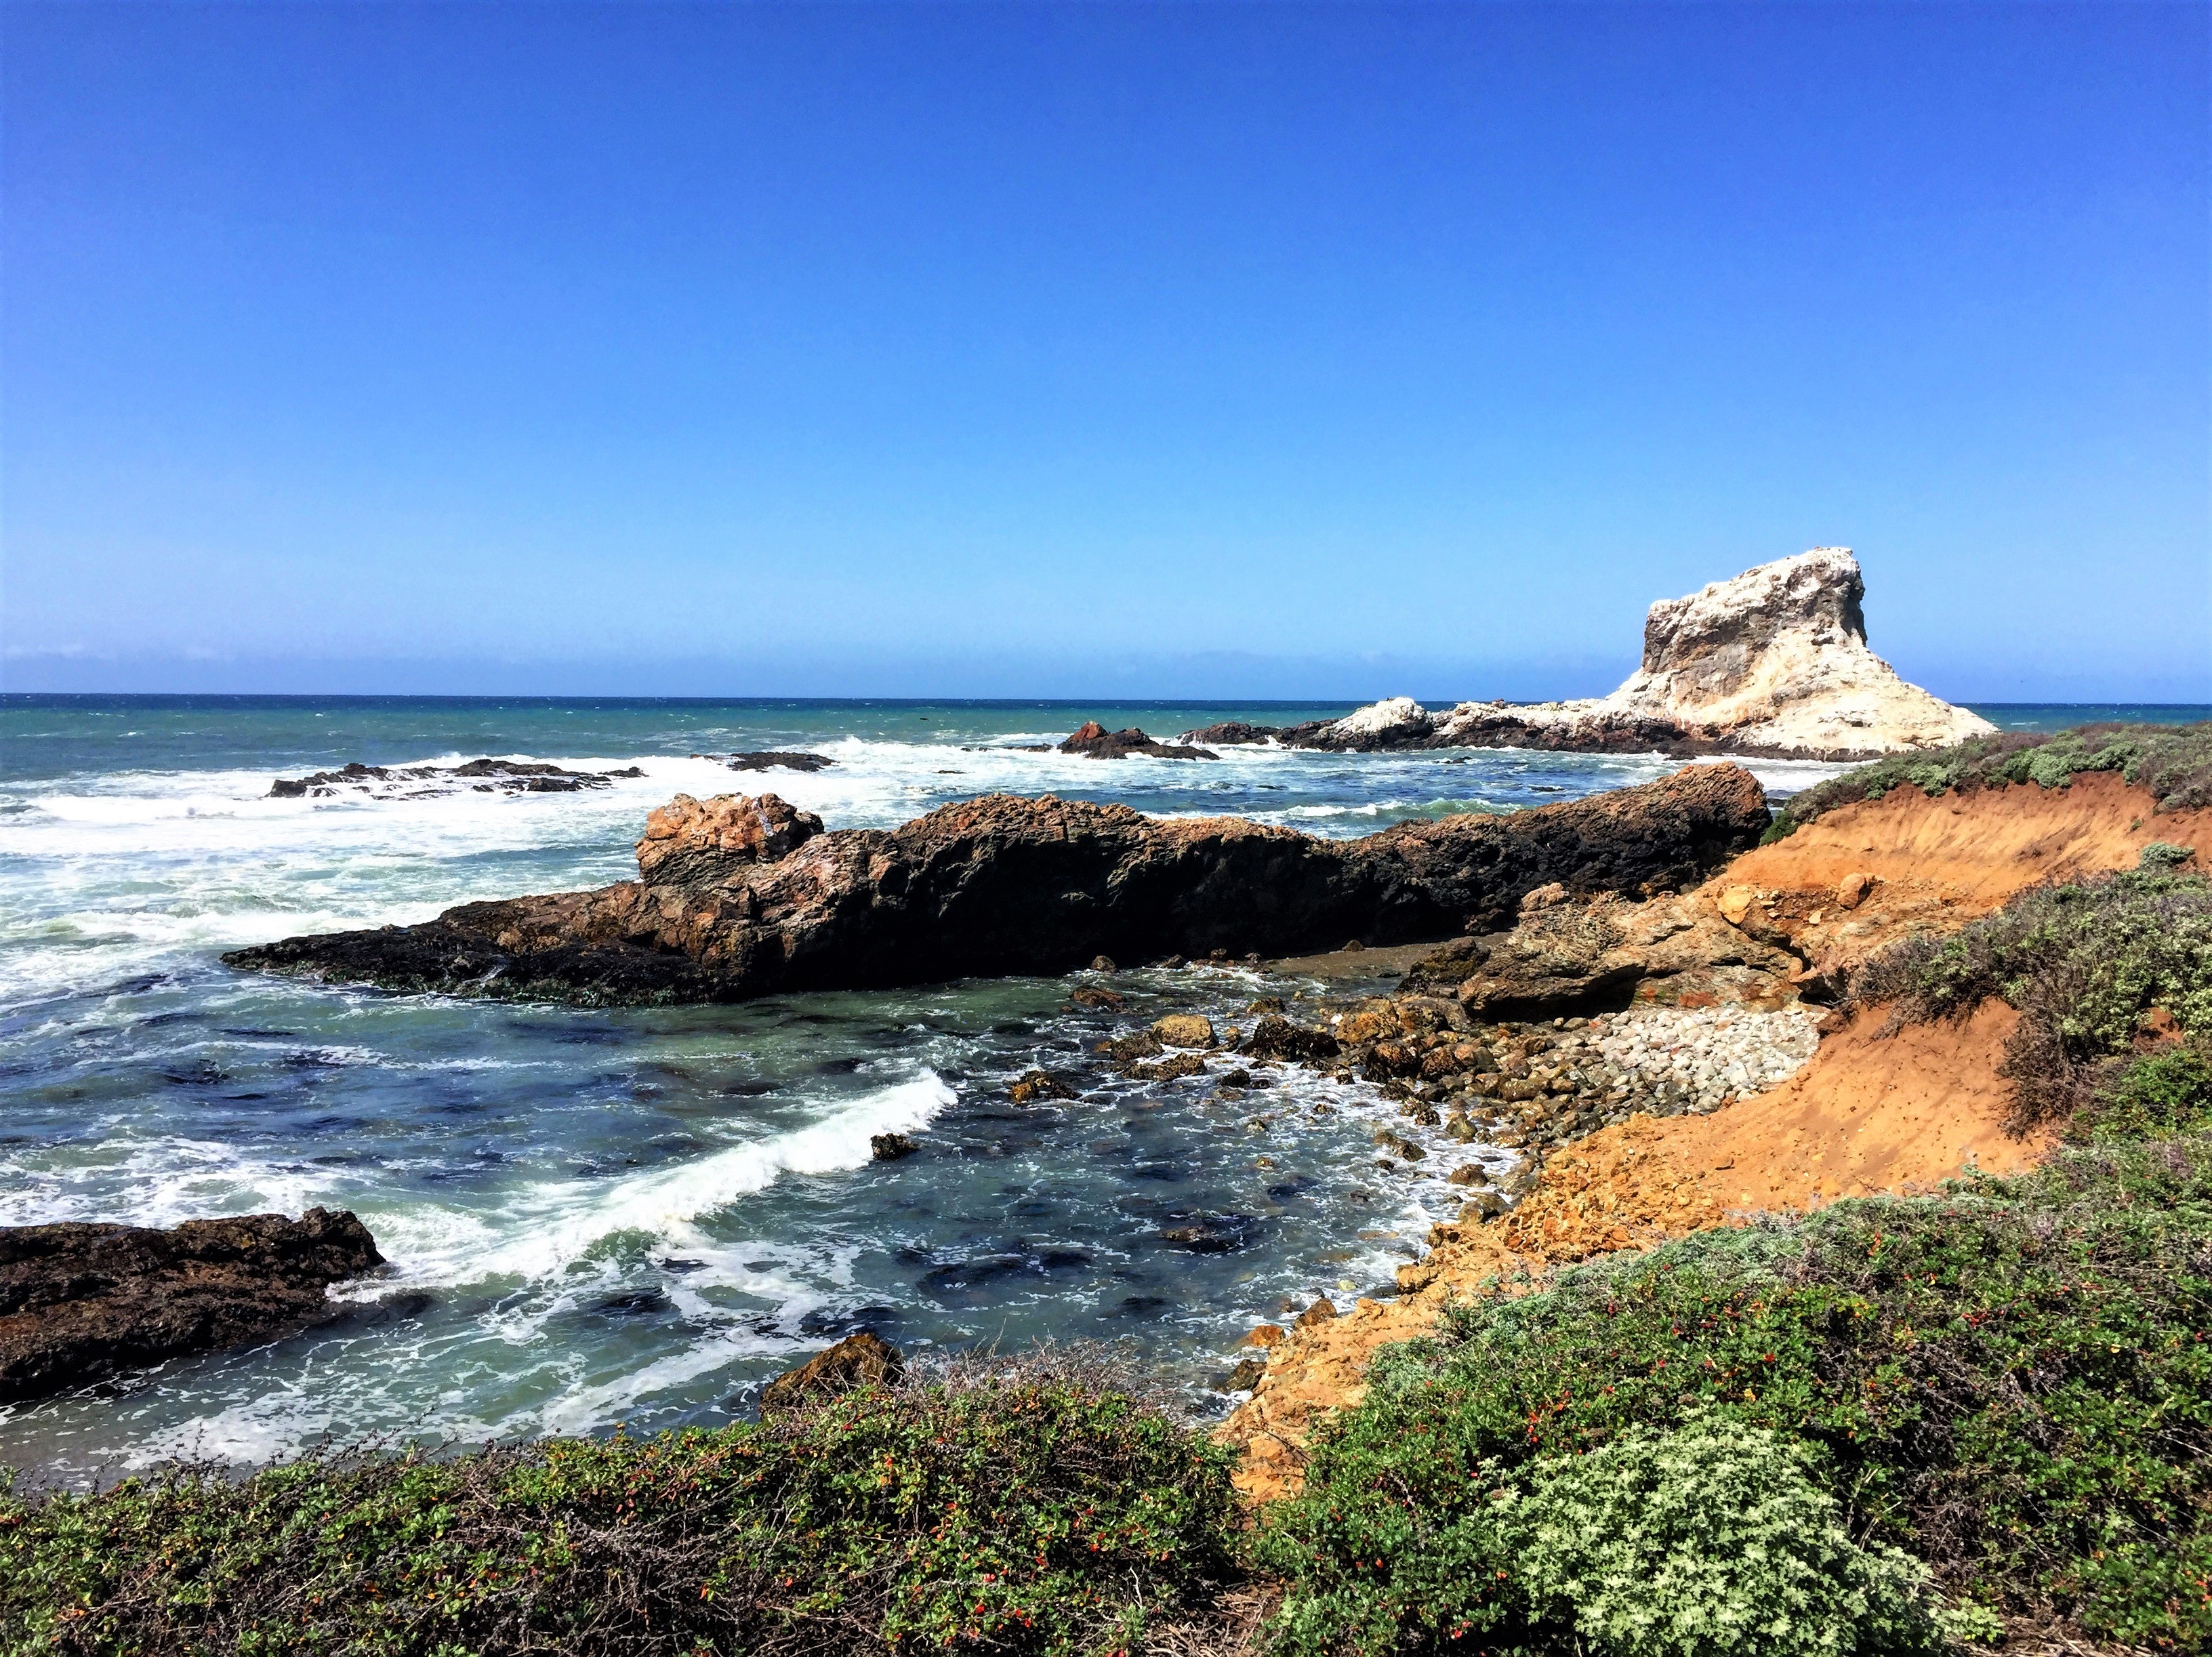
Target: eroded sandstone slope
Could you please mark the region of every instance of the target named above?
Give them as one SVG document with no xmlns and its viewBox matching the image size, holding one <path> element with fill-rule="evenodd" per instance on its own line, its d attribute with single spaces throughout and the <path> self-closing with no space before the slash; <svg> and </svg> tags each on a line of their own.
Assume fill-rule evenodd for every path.
<svg viewBox="0 0 2212 1657">
<path fill-rule="evenodd" d="M 1358 1401 L 1365 1367 L 1379 1346 L 1421 1335 L 1452 1298 L 1539 1287 L 1558 1266 L 1771 1212 L 1805 1211 L 1844 1197 L 1926 1189 L 1966 1169 L 2011 1173 L 2046 1155 L 2051 1139 L 2007 1133 L 2014 1090 L 2000 1069 L 2016 1013 L 1991 1000 L 1962 1021 L 1891 1028 L 1887 1008 L 1834 1016 L 1813 1060 L 1780 1085 L 1707 1114 L 1632 1116 L 1549 1151 L 1529 1193 L 1502 1216 L 1489 1201 L 1433 1229 L 1428 1254 L 1403 1271 L 1396 1299 L 1361 1301 L 1341 1317 L 1321 1308 L 1286 1331 L 1263 1326 L 1254 1337 L 1267 1362 L 1222 1432 L 1246 1454 L 1240 1484 L 1261 1500 L 1296 1490 L 1306 1435 L 1324 1414 Z M 1734 996 L 1747 1008 L 1770 1004 L 1778 989 L 1830 986 L 1881 946 L 1917 932 L 1951 932 L 2039 883 L 2134 867 L 2149 843 L 2212 850 L 2212 824 L 2204 810 L 2155 811 L 2154 797 L 2112 774 L 2076 775 L 2067 787 L 2023 786 L 1930 798 L 1911 787 L 1831 812 L 1780 842 L 1750 852 L 1684 898 L 1628 905 L 1540 903 L 1510 936 L 1553 940 L 1524 954 L 1494 939 L 1462 990 L 1462 1005 L 1486 1005 L 1519 961 L 1534 962 L 1523 981 L 1562 988 L 1595 983 L 1625 956 L 1640 956 L 1632 995 L 1644 1004 Z M 1662 917 L 1676 957 L 1622 942 L 1625 930 Z M 1560 940 L 1594 931 L 1607 949 L 1577 955 Z M 1691 959 L 1700 955 L 1757 964 L 1734 974 Z M 1790 956 L 1801 962 L 1791 986 L 1777 986 L 1773 966 Z"/>
</svg>

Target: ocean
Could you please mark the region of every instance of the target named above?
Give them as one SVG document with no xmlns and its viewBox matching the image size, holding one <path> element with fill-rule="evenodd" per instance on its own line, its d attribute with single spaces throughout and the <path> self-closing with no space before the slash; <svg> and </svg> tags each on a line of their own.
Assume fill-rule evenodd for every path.
<svg viewBox="0 0 2212 1657">
<path fill-rule="evenodd" d="M 1158 816 L 1236 814 L 1325 835 L 1358 835 L 1410 817 L 1519 810 L 1662 775 L 1666 759 L 1492 751 L 1349 756 L 1226 748 L 1217 763 L 1036 754 L 1088 717 L 1164 736 L 1231 719 L 1276 725 L 1343 713 L 1346 705 L 0 696 L 0 1224 L 86 1218 L 165 1226 L 193 1217 L 331 1206 L 359 1212 L 392 1266 L 347 1291 L 341 1317 L 289 1340 L 201 1358 L 0 1413 L 0 1463 L 78 1483 L 176 1456 L 254 1463 L 328 1441 L 455 1442 L 717 1423 L 744 1412 L 761 1383 L 839 1334 L 863 1326 L 908 1349 L 1088 1338 L 1129 1340 L 1203 1412 L 1227 1405 L 1218 1387 L 1245 1330 L 1310 1302 L 1386 1286 L 1433 1222 L 1456 1213 L 1448 1168 L 1506 1153 L 1453 1146 L 1411 1175 L 1377 1168 L 1370 1134 L 1406 1125 L 1373 1089 L 1292 1074 L 1266 1092 L 1226 1095 L 1199 1079 L 1146 1084 L 1108 1074 L 1090 1046 L 1174 1010 L 1236 1024 L 1258 995 L 1316 996 L 1318 982 L 1242 967 L 1121 971 L 1122 1013 L 1076 1008 L 1073 978 L 981 980 L 706 1008 L 596 1011 L 391 996 L 246 975 L 220 964 L 222 950 L 305 932 L 422 920 L 457 902 L 623 879 L 647 811 L 676 794 L 775 791 L 836 827 L 890 827 L 945 803 L 993 791 L 1121 801 Z M 584 792 L 271 798 L 271 782 L 348 762 L 449 764 L 487 755 L 644 774 Z M 2092 718 L 2205 718 L 2205 709 L 1984 708 L 2007 728 L 2051 728 Z M 822 771 L 735 774 L 698 754 L 774 748 L 828 756 Z M 1039 1065 L 1078 1077 L 1078 1097 L 1018 1107 L 1008 1082 Z M 1759 761 L 1751 766 L 1778 800 L 1834 768 Z M 872 1162 L 870 1136 L 896 1130 L 921 1142 L 914 1157 Z M 1205 1253 L 1166 1237 L 1198 1227 Z"/>
</svg>

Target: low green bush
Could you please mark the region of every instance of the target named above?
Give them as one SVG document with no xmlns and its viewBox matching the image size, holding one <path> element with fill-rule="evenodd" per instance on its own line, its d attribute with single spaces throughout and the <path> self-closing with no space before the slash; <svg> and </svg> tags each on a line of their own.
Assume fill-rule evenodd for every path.
<svg viewBox="0 0 2212 1657">
<path fill-rule="evenodd" d="M 1173 1611 L 1230 1569 L 1239 1514 L 1225 1451 L 1122 1395 L 1064 1375 L 860 1390 L 761 1423 L 641 1439 L 559 1440 L 441 1459 L 366 1454 L 308 1459 L 239 1481 L 207 1469 L 134 1479 L 102 1493 L 0 1500 L 0 1648 L 9 1653 L 848 1653 L 924 1648 L 1046 1654 L 1127 1648 L 1150 1612 Z"/>
<path fill-rule="evenodd" d="M 2066 1138 L 2077 1143 L 2106 1143 L 2154 1138 L 2212 1129 L 2212 1043 L 2191 1041 L 2114 1063 L 2068 1125 Z"/>
<path fill-rule="evenodd" d="M 1949 938 L 1914 937 L 1887 950 L 1852 976 L 1849 995 L 1855 1003 L 1891 1003 L 1900 1023 L 1964 1017 L 1990 997 L 2002 997 L 2022 1014 L 2008 1041 L 2003 1071 L 2015 1088 L 2014 1129 L 2072 1116 L 2112 1074 L 2112 1061 L 2130 1053 L 2145 1013 L 2163 1007 L 2191 1036 L 2212 1037 L 2212 880 L 2202 875 L 2125 871 L 2088 880 L 2032 889 Z"/>
<path fill-rule="evenodd" d="M 1571 1631 L 1580 1648 L 1610 1657 L 1736 1657 L 1736 1654 L 1909 1654 L 1934 1650 L 1941 1642 L 1924 1594 L 1925 1569 L 1897 1550 L 1863 1550 L 1846 1533 L 1838 1505 L 1808 1474 L 1802 1449 L 1770 1431 L 1698 1418 L 1668 1435 L 1638 1426 L 1585 1455 L 1545 1459 L 1532 1465 L 1529 1493 L 1517 1503 L 1503 1503 L 1516 1545 L 1516 1566 L 1539 1624 Z"/>
<path fill-rule="evenodd" d="M 1793 797 L 1766 832 L 1762 843 L 1773 843 L 1839 806 L 1881 797 L 1898 787 L 1913 786 L 1930 796 L 2024 784 L 2059 788 L 2083 772 L 2112 771 L 2149 791 L 2160 812 L 2212 804 L 2212 723 L 2173 725 L 2088 724 L 2054 734 L 2013 733 L 1978 738 L 1946 748 L 1890 756 L 1817 785 Z"/>
<path fill-rule="evenodd" d="M 2075 1152 L 2018 1181 L 1977 1181 L 1943 1198 L 1844 1202 L 1796 1224 L 1713 1233 L 1571 1272 L 1544 1294 L 1456 1308 L 1435 1338 L 1385 1351 L 1363 1400 L 1316 1437 L 1304 1492 L 1271 1520 L 1262 1556 L 1291 1581 L 1281 1624 L 1293 1652 L 1661 1650 L 1679 1605 L 1729 1604 L 1796 1570 L 1766 1543 L 1737 1549 L 1738 1575 L 1692 1593 L 1681 1573 L 1651 1563 L 1698 1525 L 1764 1523 L 1745 1514 L 1692 1518 L 1689 1473 L 1671 1520 L 1616 1558 L 1602 1593 L 1559 1586 L 1595 1581 L 1601 1537 L 1538 1557 L 1516 1545 L 1513 1506 L 1566 1466 L 1619 1444 L 1641 1446 L 1588 1476 L 1656 1491 L 1662 1436 L 1697 1425 L 1711 1442 L 1766 1435 L 1826 1497 L 1856 1555 L 1825 1554 L 1865 1609 L 1826 1614 L 1837 1652 L 1909 1649 L 1917 1625 L 1888 1549 L 1905 1550 L 1930 1567 L 1954 1620 L 2002 1611 L 2181 1652 L 2212 1650 L 2212 1150 L 2198 1140 Z M 1758 1636 L 1733 1624 L 1743 1651 L 1814 1651 L 1810 1620 Z M 1567 1483 L 1555 1499 L 1589 1500 L 1593 1486 Z M 1673 1465 L 1703 1452 L 1674 1440 Z"/>
</svg>

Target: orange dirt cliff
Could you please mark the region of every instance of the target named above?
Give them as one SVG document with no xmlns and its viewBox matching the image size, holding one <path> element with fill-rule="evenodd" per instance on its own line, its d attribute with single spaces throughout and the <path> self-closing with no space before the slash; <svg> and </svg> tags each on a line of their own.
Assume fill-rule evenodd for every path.
<svg viewBox="0 0 2212 1657">
<path fill-rule="evenodd" d="M 1261 1501 L 1297 1490 L 1306 1435 L 1326 1414 L 1358 1402 L 1365 1368 L 1379 1346 L 1424 1334 L 1453 1298 L 1538 1288 L 1555 1268 L 1601 1253 L 1644 1247 L 1762 1211 L 1803 1211 L 1843 1197 L 1924 1189 L 1968 1169 L 2015 1172 L 2046 1154 L 2050 1140 L 2007 1136 L 2011 1087 L 1997 1072 L 2014 1012 L 1991 1001 L 1962 1021 L 1885 1032 L 1886 1009 L 1831 1016 L 1814 1058 L 1782 1084 L 1705 1115 L 1633 1116 L 1553 1152 L 1531 1192 L 1500 1218 L 1485 1220 L 1473 1204 L 1457 1223 L 1434 1227 L 1426 1258 L 1401 1270 L 1396 1299 L 1361 1301 L 1345 1316 L 1310 1315 L 1288 1332 L 1255 1332 L 1267 1361 L 1251 1393 L 1220 1430 L 1246 1456 L 1239 1484 Z M 2148 793 L 2105 773 L 2077 775 L 2064 789 L 2026 785 L 1930 798 L 1913 787 L 1831 811 L 1784 840 L 1743 854 L 1691 897 L 1698 913 L 1806 962 L 1796 987 L 1834 989 L 1850 968 L 1891 941 L 1919 932 L 1949 932 L 2043 881 L 2130 868 L 2153 841 L 2212 850 L 2203 810 L 2157 813 Z M 1673 979 L 1648 978 L 1638 997 L 1672 993 Z"/>
</svg>

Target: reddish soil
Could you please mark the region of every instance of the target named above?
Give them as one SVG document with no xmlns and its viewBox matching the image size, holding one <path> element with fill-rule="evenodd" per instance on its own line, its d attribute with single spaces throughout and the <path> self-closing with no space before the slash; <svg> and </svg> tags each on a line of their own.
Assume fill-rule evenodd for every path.
<svg viewBox="0 0 2212 1657">
<path fill-rule="evenodd" d="M 1428 1256 L 1401 1272 L 1401 1294 L 1290 1332 L 1255 1331 L 1270 1361 L 1252 1396 L 1220 1429 L 1247 1457 L 1238 1482 L 1256 1500 L 1297 1490 L 1305 1435 L 1319 1417 L 1358 1402 L 1366 1365 L 1378 1346 L 1422 1334 L 1452 1298 L 1538 1288 L 1555 1268 L 1595 1254 L 1645 1247 L 1762 1211 L 1803 1211 L 1844 1196 L 1927 1189 L 1972 1167 L 1999 1174 L 2029 1167 L 2048 1150 L 2048 1139 L 2014 1140 L 2002 1131 L 2011 1089 L 1996 1071 L 2016 1014 L 1994 1001 L 1963 1022 L 1911 1028 L 1884 1037 L 1885 1010 L 1867 1009 L 1827 1038 L 1808 1066 L 1780 1087 L 1705 1117 L 1634 1118 L 1556 1153 L 1534 1190 L 1504 1219 L 1435 1227 Z M 1932 800 L 1911 789 L 1835 812 L 1779 843 L 1742 855 L 1698 895 L 1745 932 L 1811 953 L 1817 968 L 1834 970 L 1912 931 L 1950 932 L 2039 881 L 2134 866 L 2142 846 L 2159 840 L 2212 850 L 2203 812 L 2154 816 L 2148 796 L 2105 774 L 2052 791 L 2030 786 Z"/>
</svg>

